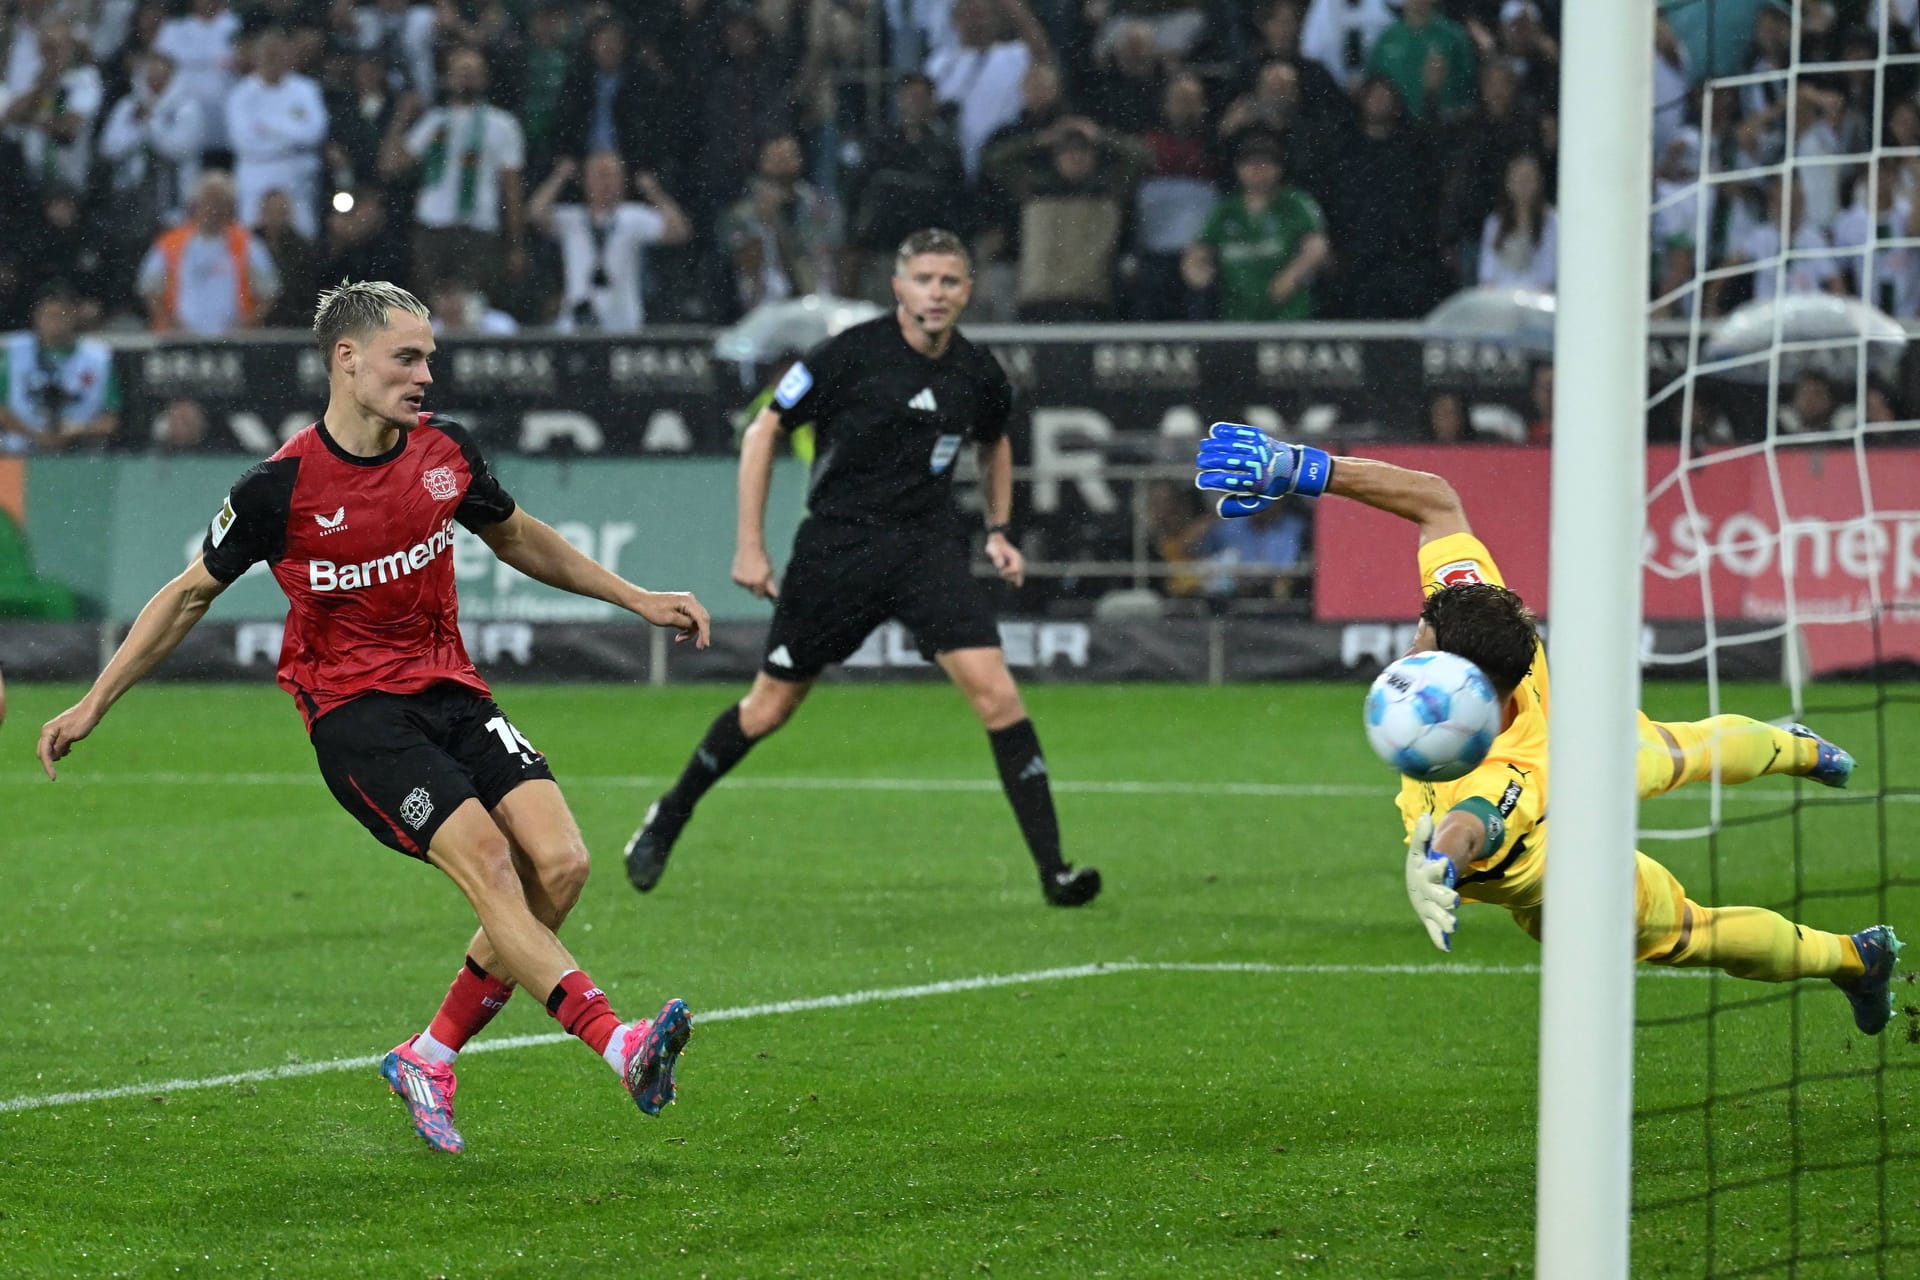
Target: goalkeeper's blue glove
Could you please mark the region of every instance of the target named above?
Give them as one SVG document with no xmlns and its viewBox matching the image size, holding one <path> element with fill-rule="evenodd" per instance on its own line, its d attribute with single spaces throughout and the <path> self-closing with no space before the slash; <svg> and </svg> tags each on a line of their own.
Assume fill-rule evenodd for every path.
<svg viewBox="0 0 1920 1280">
<path fill-rule="evenodd" d="M 1430 849 L 1434 828 L 1430 815 L 1422 814 L 1417 820 L 1410 842 L 1406 868 L 1406 885 L 1411 904 L 1434 945 L 1440 950 L 1450 952 L 1450 939 L 1457 925 L 1457 908 L 1460 896 L 1455 887 L 1456 877 L 1452 860 Z"/>
<path fill-rule="evenodd" d="M 1332 460 L 1327 452 L 1316 448 L 1277 441 L 1252 426 L 1222 422 L 1213 424 L 1209 436 L 1202 441 L 1195 459 L 1197 488 L 1224 494 L 1218 504 L 1219 515 L 1229 518 L 1243 517 L 1263 509 L 1287 493 L 1314 499 L 1323 492 L 1332 474 Z"/>
</svg>

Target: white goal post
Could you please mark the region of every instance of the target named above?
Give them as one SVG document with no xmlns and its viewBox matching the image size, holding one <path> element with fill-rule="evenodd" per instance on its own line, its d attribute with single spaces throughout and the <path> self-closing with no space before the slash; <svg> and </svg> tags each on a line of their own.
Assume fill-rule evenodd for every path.
<svg viewBox="0 0 1920 1280">
<path fill-rule="evenodd" d="M 1560 223 L 1548 618 L 1551 689 L 1548 810 L 1553 820 L 1543 950 L 1535 1274 L 1555 1280 L 1626 1280 L 1629 1273 L 1633 1036 L 1634 845 L 1636 836 L 1635 717 L 1639 688 L 1641 536 L 1645 496 L 1645 431 L 1653 6 L 1644 0 L 1568 0 L 1563 16 L 1562 47 L 1574 53 L 1562 65 L 1558 205 Z"/>
</svg>

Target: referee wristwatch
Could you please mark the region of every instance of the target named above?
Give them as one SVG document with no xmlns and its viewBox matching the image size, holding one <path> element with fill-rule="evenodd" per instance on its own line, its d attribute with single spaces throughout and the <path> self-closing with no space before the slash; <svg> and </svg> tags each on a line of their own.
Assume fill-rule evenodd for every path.
<svg viewBox="0 0 1920 1280">
<path fill-rule="evenodd" d="M 1011 533 L 1013 528 L 1009 522 L 987 524 L 985 531 L 987 537 L 999 534 L 1012 541 Z"/>
</svg>

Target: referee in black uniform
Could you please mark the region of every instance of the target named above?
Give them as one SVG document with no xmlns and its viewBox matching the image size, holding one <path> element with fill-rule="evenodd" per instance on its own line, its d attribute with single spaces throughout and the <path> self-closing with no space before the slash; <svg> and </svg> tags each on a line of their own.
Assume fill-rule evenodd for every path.
<svg viewBox="0 0 1920 1280">
<path fill-rule="evenodd" d="M 986 588 L 969 571 L 969 536 L 952 498 L 953 465 L 964 442 L 977 446 L 986 503 L 986 551 L 1004 581 L 1022 583 L 1025 559 L 1008 536 L 1012 494 L 1012 451 L 1006 432 L 1012 389 L 997 362 L 956 330 L 972 289 L 969 257 L 959 237 L 942 230 L 922 230 L 901 244 L 893 278 L 896 312 L 848 329 L 793 365 L 743 438 L 734 582 L 776 602 L 761 670 L 746 697 L 716 718 L 673 787 L 655 802 L 625 850 L 629 879 L 642 893 L 653 888 L 698 800 L 760 740 L 787 723 L 825 667 L 848 658 L 879 624 L 896 618 L 911 630 L 921 653 L 944 668 L 986 728 L 1001 780 L 1037 868 L 1047 902 L 1066 907 L 1089 903 L 1101 890 L 1098 870 L 1064 863 L 1045 759 L 1004 657 Z M 764 541 L 763 520 L 777 436 L 788 425 L 812 422 L 818 434 L 808 504 L 783 583 L 776 583 Z"/>
</svg>

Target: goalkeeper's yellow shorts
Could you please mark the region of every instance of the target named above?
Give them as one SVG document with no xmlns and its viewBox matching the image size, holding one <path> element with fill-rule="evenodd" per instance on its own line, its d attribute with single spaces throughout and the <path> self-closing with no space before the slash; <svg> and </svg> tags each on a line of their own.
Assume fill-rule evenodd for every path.
<svg viewBox="0 0 1920 1280">
<path fill-rule="evenodd" d="M 1687 900 L 1684 887 L 1668 869 L 1645 854 L 1635 851 L 1636 960 L 1657 961 L 1669 955 L 1680 941 Z M 1516 924 L 1536 940 L 1541 939 L 1544 916 L 1544 906 L 1512 907 L 1508 909 Z"/>
</svg>

